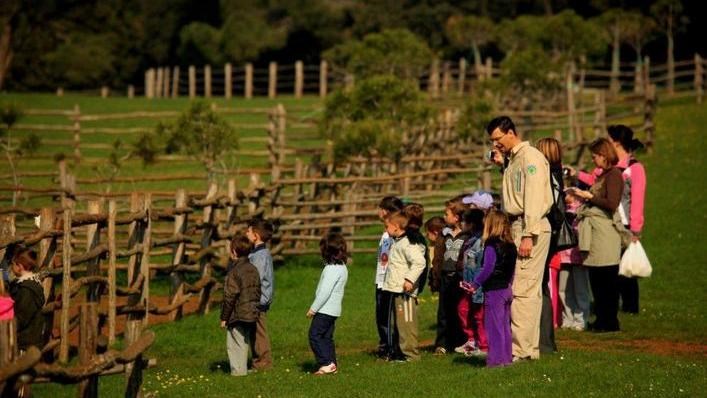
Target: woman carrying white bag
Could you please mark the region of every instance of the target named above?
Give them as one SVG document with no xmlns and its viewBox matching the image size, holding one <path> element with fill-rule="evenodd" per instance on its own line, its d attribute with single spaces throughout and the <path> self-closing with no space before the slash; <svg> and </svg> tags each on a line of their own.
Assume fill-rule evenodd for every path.
<svg viewBox="0 0 707 398">
<path fill-rule="evenodd" d="M 649 260 L 639 240 L 635 240 L 629 244 L 628 248 L 624 252 L 619 267 L 619 275 L 629 278 L 643 277 L 643 278 L 651 276 L 652 268 Z"/>
<path fill-rule="evenodd" d="M 646 176 L 644 166 L 633 157 L 634 152 L 644 146 L 639 140 L 633 138 L 634 134 L 630 127 L 623 125 L 613 125 L 608 127 L 609 142 L 613 145 L 619 160 L 617 167 L 621 170 L 624 183 L 624 189 L 618 211 L 624 226 L 631 232 L 631 242 L 638 242 L 644 225 L 644 207 L 646 188 Z M 635 314 L 639 313 L 639 291 L 637 275 L 629 276 L 620 271 L 618 281 L 622 312 Z M 588 185 L 593 185 L 595 180 L 602 172 L 602 168 L 597 168 L 591 173 L 579 172 L 577 176 L 580 181 Z M 570 173 L 574 175 L 574 170 Z"/>
</svg>

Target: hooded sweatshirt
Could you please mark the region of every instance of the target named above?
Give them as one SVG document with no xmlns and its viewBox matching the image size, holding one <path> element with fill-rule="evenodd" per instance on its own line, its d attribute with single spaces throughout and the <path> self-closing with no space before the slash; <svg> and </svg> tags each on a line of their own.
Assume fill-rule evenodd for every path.
<svg viewBox="0 0 707 398">
<path fill-rule="evenodd" d="M 41 349 L 43 345 L 43 340 L 44 318 L 42 314 L 42 309 L 45 303 L 43 289 L 36 274 L 26 274 L 13 281 L 10 286 L 10 293 L 15 302 L 15 314 L 17 326 L 17 340 L 19 349 L 24 350 L 33 345 Z"/>
</svg>

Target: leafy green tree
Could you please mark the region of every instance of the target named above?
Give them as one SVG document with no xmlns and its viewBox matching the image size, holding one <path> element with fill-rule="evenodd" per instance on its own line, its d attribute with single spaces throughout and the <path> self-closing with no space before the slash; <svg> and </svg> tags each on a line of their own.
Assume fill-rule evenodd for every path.
<svg viewBox="0 0 707 398">
<path fill-rule="evenodd" d="M 554 62 L 563 61 L 575 61 L 584 56 L 591 57 L 602 56 L 606 50 L 606 43 L 599 26 L 584 19 L 571 10 L 565 10 L 548 18 L 541 36 L 545 48 L 550 51 Z"/>
<path fill-rule="evenodd" d="M 32 155 L 38 150 L 41 144 L 41 138 L 35 134 L 28 135 L 19 140 L 12 138 L 12 128 L 23 116 L 23 111 L 16 105 L 12 103 L 6 104 L 0 104 L 0 147 L 3 151 L 8 162 L 13 179 L 13 183 L 15 186 L 19 185 L 19 179 L 17 171 L 18 157 L 25 155 Z M 13 206 L 17 205 L 17 192 L 13 192 Z"/>
<path fill-rule="evenodd" d="M 53 77 L 59 84 L 84 87 L 97 87 L 106 83 L 111 79 L 115 72 L 114 66 L 115 58 L 112 51 L 115 38 L 109 34 L 96 35 L 92 34 L 77 33 L 71 36 L 67 41 L 60 45 L 52 52 L 46 55 L 45 59 Z"/>
<path fill-rule="evenodd" d="M 502 74 L 501 75 L 501 81 L 506 88 L 510 88 L 518 90 L 523 93 L 549 91 L 556 90 L 561 87 L 561 83 L 560 74 L 562 65 L 554 61 L 548 53 L 537 47 L 531 47 L 520 51 L 516 51 L 507 56 L 501 63 Z"/>
<path fill-rule="evenodd" d="M 642 50 L 647 41 L 650 40 L 652 35 L 656 29 L 656 24 L 655 20 L 638 12 L 629 12 L 624 16 L 623 27 L 624 31 L 622 40 L 627 44 L 633 48 L 636 56 L 636 63 L 639 67 L 642 63 Z"/>
<path fill-rule="evenodd" d="M 397 161 L 405 151 L 404 132 L 413 126 L 419 127 L 427 125 L 432 115 L 432 110 L 426 102 L 425 97 L 413 82 L 390 75 L 382 75 L 360 80 L 352 90 L 338 90 L 326 99 L 324 116 L 320 124 L 320 130 L 324 137 L 333 141 L 337 160 L 353 155 L 379 155 Z"/>
<path fill-rule="evenodd" d="M 222 32 L 217 28 L 202 22 L 193 22 L 181 29 L 180 34 L 180 46 L 178 52 L 181 58 L 196 64 L 222 64 L 224 59 L 221 44 Z"/>
<path fill-rule="evenodd" d="M 547 22 L 547 18 L 530 15 L 523 15 L 513 19 L 503 19 L 498 26 L 497 35 L 499 48 L 508 56 L 517 51 L 525 50 L 531 47 L 540 47 L 543 35 Z"/>
<path fill-rule="evenodd" d="M 406 29 L 394 29 L 368 35 L 361 40 L 354 40 L 340 44 L 325 52 L 322 56 L 336 66 L 344 69 L 358 78 L 375 75 L 388 74 L 407 79 L 416 79 L 425 68 L 432 62 L 432 52 L 425 42 Z"/>
<path fill-rule="evenodd" d="M 480 48 L 492 42 L 495 38 L 495 25 L 489 18 L 474 16 L 465 16 L 455 15 L 448 19 L 445 26 L 445 31 L 451 43 L 463 49 L 471 49 L 476 72 L 481 71 L 482 59 Z"/>
<path fill-rule="evenodd" d="M 462 107 L 460 117 L 456 125 L 457 132 L 462 139 L 470 138 L 479 143 L 485 143 L 487 139 L 485 128 L 494 116 L 494 111 L 493 102 L 491 99 L 475 96 L 466 101 Z"/>
<path fill-rule="evenodd" d="M 183 153 L 202 163 L 210 179 L 215 178 L 216 166 L 225 162 L 224 158 L 229 152 L 238 148 L 238 141 L 236 133 L 232 126 L 222 117 L 215 112 L 205 102 L 195 102 L 172 123 L 158 123 L 154 133 L 143 134 L 137 142 L 133 144 L 133 153 L 142 158 L 147 165 L 154 160 L 158 152 L 163 148 L 166 153 Z"/>
</svg>

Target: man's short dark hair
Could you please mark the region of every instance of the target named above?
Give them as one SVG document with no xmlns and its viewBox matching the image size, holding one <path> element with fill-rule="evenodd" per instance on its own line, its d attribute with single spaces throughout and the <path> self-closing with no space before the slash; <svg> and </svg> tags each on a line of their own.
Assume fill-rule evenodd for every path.
<svg viewBox="0 0 707 398">
<path fill-rule="evenodd" d="M 512 130 L 516 135 L 517 133 L 516 128 L 513 122 L 510 117 L 506 116 L 500 116 L 491 120 L 488 124 L 486 128 L 488 136 L 490 135 L 498 128 L 501 132 L 505 134 Z"/>
<path fill-rule="evenodd" d="M 388 212 L 394 212 L 402 210 L 404 206 L 402 200 L 397 197 L 393 196 L 387 196 L 382 198 L 380 202 L 378 207 Z"/>
<path fill-rule="evenodd" d="M 248 225 L 252 230 L 252 231 L 256 233 L 264 243 L 269 242 L 272 237 L 273 233 L 273 228 L 272 224 L 268 221 L 261 218 L 250 219 Z"/>
<path fill-rule="evenodd" d="M 245 257 L 253 250 L 253 245 L 244 233 L 237 233 L 232 239 L 230 245 L 231 251 L 236 253 L 239 259 Z"/>
</svg>

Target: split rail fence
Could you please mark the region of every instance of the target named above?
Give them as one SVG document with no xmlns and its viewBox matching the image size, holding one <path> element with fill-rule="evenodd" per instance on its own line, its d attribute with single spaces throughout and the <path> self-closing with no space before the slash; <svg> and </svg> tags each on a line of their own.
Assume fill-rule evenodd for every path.
<svg viewBox="0 0 707 398">
<path fill-rule="evenodd" d="M 265 68 L 255 68 L 251 63 L 234 67 L 230 62 L 219 68 L 209 66 L 188 66 L 184 72 L 179 66 L 171 67 L 165 66 L 150 68 L 145 71 L 143 86 L 138 88 L 145 98 L 176 98 L 181 96 L 210 98 L 218 96 L 229 99 L 238 95 L 248 99 L 258 96 L 266 96 L 272 99 L 286 93 L 300 99 L 306 94 L 314 94 L 324 98 L 333 88 L 354 84 L 354 79 L 343 71 L 332 68 L 325 60 L 316 65 L 305 65 L 301 60 L 289 65 L 280 65 L 273 61 Z M 653 66 L 649 57 L 645 57 L 639 62 L 622 63 L 618 70 L 597 67 L 589 69 L 582 65 L 575 69 L 576 79 L 585 83 L 587 88 L 606 89 L 613 96 L 622 91 L 641 93 L 647 86 L 654 84 L 670 96 L 676 95 L 695 96 L 701 101 L 704 91 L 706 62 L 700 54 L 695 54 L 693 58 L 675 62 L 671 69 L 667 64 Z M 460 96 L 473 91 L 476 83 L 501 76 L 501 68 L 488 56 L 480 65 L 469 65 L 464 57 L 456 61 L 434 60 L 428 69 L 418 76 L 420 87 L 428 91 L 432 98 L 446 98 L 450 96 Z M 127 97 L 136 97 L 136 88 L 131 84 L 127 90 Z M 100 94 L 105 98 L 110 92 L 109 87 L 103 87 Z"/>
</svg>

